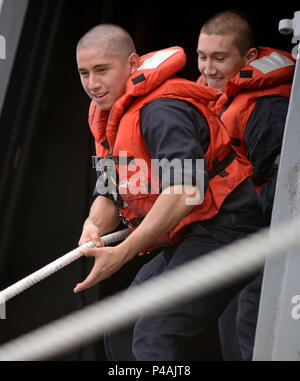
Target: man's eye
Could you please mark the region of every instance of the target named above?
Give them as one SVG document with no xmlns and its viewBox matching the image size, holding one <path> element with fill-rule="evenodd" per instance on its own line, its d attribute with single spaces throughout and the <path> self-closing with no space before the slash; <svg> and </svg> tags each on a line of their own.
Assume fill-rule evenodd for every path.
<svg viewBox="0 0 300 381">
<path fill-rule="evenodd" d="M 207 58 L 205 56 L 198 56 L 199 60 L 203 61 Z"/>
<path fill-rule="evenodd" d="M 88 72 L 80 72 L 80 76 L 83 77 L 87 77 L 88 76 Z"/>
<path fill-rule="evenodd" d="M 225 60 L 225 58 L 223 57 L 216 57 L 217 60 L 221 62 Z"/>
</svg>

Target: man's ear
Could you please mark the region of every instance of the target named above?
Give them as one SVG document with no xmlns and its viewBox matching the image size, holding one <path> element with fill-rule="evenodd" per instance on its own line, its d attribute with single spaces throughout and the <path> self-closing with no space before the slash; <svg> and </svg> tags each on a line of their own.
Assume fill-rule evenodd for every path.
<svg viewBox="0 0 300 381">
<path fill-rule="evenodd" d="M 244 60 L 245 60 L 244 63 L 245 66 L 249 64 L 255 60 L 257 58 L 258 52 L 257 48 L 250 48 L 246 54 L 245 53 Z"/>
<path fill-rule="evenodd" d="M 130 74 L 132 74 L 138 69 L 139 65 L 139 55 L 136 53 L 131 53 L 129 57 L 128 56 L 128 61 L 130 72 Z"/>
</svg>

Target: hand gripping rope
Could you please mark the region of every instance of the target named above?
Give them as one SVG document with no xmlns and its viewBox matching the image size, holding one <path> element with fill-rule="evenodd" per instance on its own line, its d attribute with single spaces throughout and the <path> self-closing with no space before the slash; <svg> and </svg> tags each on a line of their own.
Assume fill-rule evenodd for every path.
<svg viewBox="0 0 300 381">
<path fill-rule="evenodd" d="M 33 273 L 10 286 L 0 292 L 0 301 L 5 302 L 47 277 L 69 264 L 81 257 L 83 254 L 79 251 L 84 248 L 93 248 L 94 246 L 93 242 L 89 241 L 64 255 Z M 109 234 L 105 235 L 100 238 L 104 241 L 104 245 L 107 246 L 113 243 L 124 240 L 130 233 L 130 229 L 127 229 L 122 230 Z"/>
</svg>

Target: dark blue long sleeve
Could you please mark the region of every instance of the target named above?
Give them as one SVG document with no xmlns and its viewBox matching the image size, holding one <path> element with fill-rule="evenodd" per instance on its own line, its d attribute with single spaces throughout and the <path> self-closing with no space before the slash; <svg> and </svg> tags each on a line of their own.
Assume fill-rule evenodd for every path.
<svg viewBox="0 0 300 381">
<path fill-rule="evenodd" d="M 191 104 L 181 100 L 165 98 L 160 98 L 148 104 L 142 109 L 141 114 L 140 124 L 145 143 L 152 159 L 158 159 L 161 165 L 163 159 L 167 159 L 167 163 L 175 163 L 174 167 L 160 165 L 160 179 L 162 183 L 162 190 L 169 185 L 188 183 L 202 187 L 201 181 L 204 182 L 204 192 L 207 188 L 208 184 L 208 175 L 204 156 L 210 141 L 210 131 L 206 121 L 200 112 L 194 108 Z M 199 160 L 204 160 L 204 172 L 200 172 L 196 162 Z"/>
<path fill-rule="evenodd" d="M 258 98 L 256 105 L 246 127 L 244 139 L 247 145 L 248 153 L 248 158 L 254 166 L 254 180 L 255 184 L 263 184 L 260 193 L 261 197 L 267 201 L 272 206 L 275 192 L 278 166 L 275 162 L 276 158 L 280 155 L 285 125 L 286 117 L 288 109 L 288 99 L 278 96 L 270 96 L 266 97 Z"/>
</svg>

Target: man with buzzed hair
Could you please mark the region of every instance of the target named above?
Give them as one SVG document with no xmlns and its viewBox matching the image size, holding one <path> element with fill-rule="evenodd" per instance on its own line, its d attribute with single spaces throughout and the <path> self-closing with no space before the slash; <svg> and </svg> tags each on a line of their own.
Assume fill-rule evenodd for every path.
<svg viewBox="0 0 300 381">
<path fill-rule="evenodd" d="M 80 58 L 81 65 L 78 69 L 81 77 L 84 88 L 87 93 L 102 110 L 110 110 L 116 100 L 125 93 L 126 81 L 128 77 L 136 68 L 138 64 L 138 57 L 131 36 L 123 29 L 110 24 L 102 24 L 93 28 L 85 35 L 80 40 L 77 45 L 77 59 Z M 98 76 L 104 79 L 100 87 L 94 86 L 90 86 L 93 78 Z M 95 64 L 91 71 L 87 70 L 91 63 Z M 101 60 L 99 57 L 99 51 L 101 51 Z"/>
<path fill-rule="evenodd" d="M 233 44 L 238 50 L 241 56 L 244 56 L 248 51 L 256 46 L 256 36 L 252 26 L 252 20 L 245 15 L 238 11 L 234 10 L 227 10 L 219 13 L 215 15 L 205 22 L 201 29 L 201 33 L 208 35 L 220 35 L 218 36 L 233 35 Z"/>
<path fill-rule="evenodd" d="M 198 68 L 202 75 L 197 82 L 220 91 L 222 94 L 219 99 L 211 104 L 212 110 L 218 114 L 223 122 L 230 136 L 235 149 L 239 155 L 247 157 L 253 165 L 253 180 L 258 192 L 264 203 L 266 223 L 270 223 L 271 214 L 275 191 L 277 172 L 277 164 L 280 153 L 294 68 L 294 61 L 289 53 L 269 48 L 257 48 L 255 32 L 250 19 L 241 12 L 233 10 L 226 10 L 217 14 L 203 24 L 200 32 L 197 49 L 198 55 Z M 220 335 L 225 359 L 232 360 L 251 360 L 253 351 L 262 277 L 262 272 L 252 283 L 247 286 L 230 306 L 220 320 Z"/>
<path fill-rule="evenodd" d="M 244 19 L 240 13 L 235 11 L 224 11 L 210 18 L 203 26 L 200 32 L 197 51 L 198 53 L 198 67 L 202 75 L 201 82 L 210 87 L 214 88 L 223 92 L 227 84 L 227 81 L 234 77 L 241 69 L 256 59 L 258 53 L 255 42 L 255 38 L 250 23 L 248 19 Z"/>
<path fill-rule="evenodd" d="M 135 45 L 131 37 L 127 31 L 122 28 L 118 28 L 113 24 L 102 24 L 93 28 L 80 39 L 77 45 L 77 52 L 82 49 L 85 49 L 89 47 L 96 46 L 102 47 L 106 45 L 106 49 L 109 49 L 110 55 L 118 57 L 122 63 L 125 63 L 130 54 L 136 53 Z"/>
<path fill-rule="evenodd" d="M 75 287 L 74 292 L 82 291 L 109 277 L 140 252 L 144 253 L 158 247 L 162 248 L 161 252 L 143 266 L 134 279 L 131 288 L 151 279 L 246 235 L 250 231 L 255 231 L 263 219 L 261 204 L 250 179 L 251 165 L 246 159 L 237 156 L 233 150 L 228 135 L 219 120 L 205 105 L 219 96 L 215 90 L 178 77 L 174 76 L 185 64 L 186 58 L 183 49 L 178 46 L 139 56 L 132 47 L 128 33 L 120 27 L 106 24 L 95 27 L 82 38 L 77 48 L 77 60 L 82 86 L 92 100 L 90 105 L 89 122 L 96 144 L 98 178 L 94 194 L 95 199 L 85 222 L 79 244 L 92 240 L 96 248 L 82 250 L 83 255 L 95 257 L 94 267 L 86 279 Z M 216 321 L 228 302 L 242 285 L 234 284 L 210 294 L 155 313 L 150 316 L 139 316 L 133 327 L 107 335 L 105 340 L 107 359 L 112 360 L 186 360 L 203 359 L 207 352 L 205 336 L 210 325 Z M 104 247 L 99 237 L 116 229 L 122 220 L 130 227 L 132 233 L 123 242 L 113 247 Z M 168 165 L 157 165 L 158 162 L 166 163 L 177 162 L 172 168 Z"/>
</svg>

